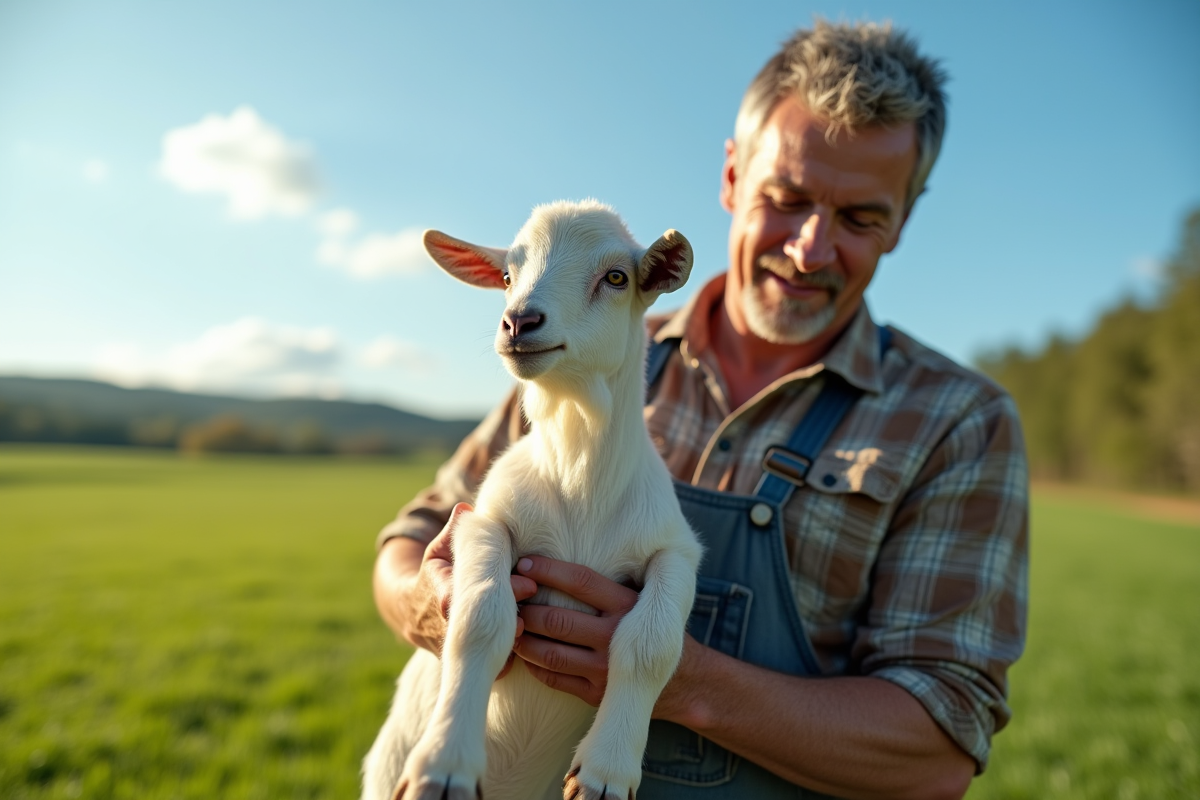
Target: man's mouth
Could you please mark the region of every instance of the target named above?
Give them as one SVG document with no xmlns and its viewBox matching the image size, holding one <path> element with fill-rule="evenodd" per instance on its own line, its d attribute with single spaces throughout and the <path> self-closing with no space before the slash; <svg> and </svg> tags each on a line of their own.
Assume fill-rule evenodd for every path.
<svg viewBox="0 0 1200 800">
<path fill-rule="evenodd" d="M 767 273 L 767 279 L 772 280 L 778 285 L 783 293 L 794 297 L 807 299 L 817 296 L 831 293 L 830 289 L 804 281 L 791 281 L 773 273 Z"/>
<path fill-rule="evenodd" d="M 787 295 L 803 299 L 808 299 L 822 294 L 835 295 L 843 288 L 844 282 L 838 275 L 824 271 L 809 273 L 800 273 L 790 260 L 773 258 L 764 256 L 758 260 L 756 265 L 760 271 L 760 280 L 771 280 Z"/>
</svg>

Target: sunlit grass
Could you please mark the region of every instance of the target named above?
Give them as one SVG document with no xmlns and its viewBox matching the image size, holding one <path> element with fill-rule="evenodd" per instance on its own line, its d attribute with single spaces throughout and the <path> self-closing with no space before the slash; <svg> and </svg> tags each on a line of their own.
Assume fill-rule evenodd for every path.
<svg viewBox="0 0 1200 800">
<path fill-rule="evenodd" d="M 1030 637 L 1026 654 L 1011 673 L 1012 724 L 996 737 L 990 770 L 975 782 L 968 798 L 1200 798 L 1200 527 L 1135 518 L 1105 505 L 1036 495 L 1033 510 L 1032 593 Z"/>
<path fill-rule="evenodd" d="M 243 457 L 190 459 L 152 451 L 1 447 L 0 452 L 0 798 L 344 798 L 357 796 L 358 765 L 385 714 L 394 679 L 406 654 L 376 619 L 369 581 L 373 533 L 433 474 L 436 458 L 409 462 Z M 1131 518 L 1076 500 L 1043 496 L 1034 506 L 1033 620 L 1028 654 L 1012 673 L 1013 723 L 997 737 L 991 768 L 971 789 L 972 798 L 1200 798 L 1200 527 Z"/>
<path fill-rule="evenodd" d="M 380 723 L 405 654 L 379 622 L 369 593 L 374 533 L 432 474 L 436 461 L 351 461 L 331 459 L 227 458 L 190 459 L 155 452 L 0 448 L 0 797 L 226 798 L 357 797 L 358 765 Z"/>
</svg>

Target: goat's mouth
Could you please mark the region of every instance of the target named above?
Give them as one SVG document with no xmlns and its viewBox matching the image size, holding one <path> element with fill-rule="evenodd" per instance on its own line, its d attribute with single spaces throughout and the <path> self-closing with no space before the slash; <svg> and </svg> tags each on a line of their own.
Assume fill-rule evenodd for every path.
<svg viewBox="0 0 1200 800">
<path fill-rule="evenodd" d="M 518 359 L 535 357 L 558 351 L 565 351 L 567 345 L 563 344 L 549 347 L 532 346 L 519 344 L 513 345 L 510 344 L 501 350 L 500 354 L 505 357 Z"/>
<path fill-rule="evenodd" d="M 537 345 L 515 345 L 510 343 L 498 351 L 508 371 L 518 380 L 535 380 L 551 369 L 558 363 L 558 354 L 567 349 L 565 344 L 548 347 Z"/>
</svg>

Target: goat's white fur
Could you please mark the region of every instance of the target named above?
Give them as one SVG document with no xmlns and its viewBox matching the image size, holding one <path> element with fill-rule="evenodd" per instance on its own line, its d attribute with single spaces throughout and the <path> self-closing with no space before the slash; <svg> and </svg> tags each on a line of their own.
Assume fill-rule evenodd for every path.
<svg viewBox="0 0 1200 800">
<path fill-rule="evenodd" d="M 510 371 L 523 382 L 523 405 L 532 430 L 497 459 L 478 491 L 474 513 L 462 516 L 454 534 L 454 595 L 441 661 L 427 651 L 416 652 L 400 677 L 391 712 L 364 763 L 364 800 L 444 798 L 474 800 L 480 787 L 487 800 L 555 798 L 564 774 L 579 769 L 561 793 L 589 800 L 628 800 L 638 788 L 652 707 L 678 663 L 701 550 L 680 510 L 668 472 L 649 439 L 643 419 L 645 341 L 643 313 L 659 294 L 685 282 L 693 260 L 689 243 L 670 230 L 649 249 L 639 247 L 614 211 L 596 202 L 540 205 L 507 251 L 478 247 L 431 230 L 425 234 L 426 249 L 451 275 L 478 286 L 503 287 L 505 273 L 512 279 L 506 293 L 507 314 L 544 313 L 542 324 L 515 341 L 501 323 L 495 345 Z M 636 605 L 619 623 L 610 645 L 608 685 L 599 709 L 539 683 L 518 658 L 508 675 L 496 682 L 514 640 L 517 610 L 508 579 L 516 560 L 525 554 L 538 554 L 585 565 L 613 580 L 631 580 L 643 587 Z M 542 587 L 533 602 L 593 611 L 568 596 Z M 611 270 L 622 270 L 628 279 L 623 290 L 606 282 Z"/>
</svg>

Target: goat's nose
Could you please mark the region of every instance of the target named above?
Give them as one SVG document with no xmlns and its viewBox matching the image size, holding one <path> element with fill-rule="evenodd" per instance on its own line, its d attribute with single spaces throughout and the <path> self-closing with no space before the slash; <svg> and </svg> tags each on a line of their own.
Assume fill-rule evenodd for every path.
<svg viewBox="0 0 1200 800">
<path fill-rule="evenodd" d="M 526 333 L 539 327 L 543 322 L 545 318 L 544 314 L 534 311 L 517 314 L 507 310 L 502 317 L 502 328 L 514 339 L 522 333 Z"/>
</svg>

